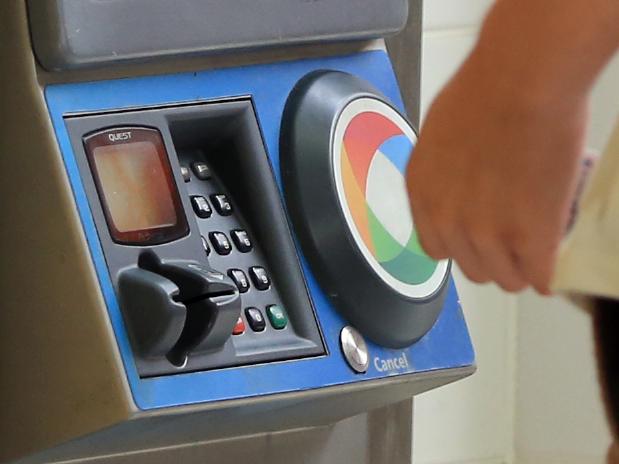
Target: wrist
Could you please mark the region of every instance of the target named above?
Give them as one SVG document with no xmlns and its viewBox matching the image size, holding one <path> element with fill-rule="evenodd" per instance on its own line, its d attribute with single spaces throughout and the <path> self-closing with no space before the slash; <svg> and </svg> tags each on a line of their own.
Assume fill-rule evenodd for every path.
<svg viewBox="0 0 619 464">
<path fill-rule="evenodd" d="M 566 84 L 549 73 L 545 73 L 527 63 L 527 59 L 511 61 L 507 54 L 496 54 L 486 48 L 477 46 L 472 52 L 456 78 L 467 89 L 475 93 L 469 97 L 485 102 L 485 107 L 505 118 L 535 119 L 568 114 L 572 111 L 587 104 L 589 96 L 589 86 L 583 85 Z"/>
</svg>

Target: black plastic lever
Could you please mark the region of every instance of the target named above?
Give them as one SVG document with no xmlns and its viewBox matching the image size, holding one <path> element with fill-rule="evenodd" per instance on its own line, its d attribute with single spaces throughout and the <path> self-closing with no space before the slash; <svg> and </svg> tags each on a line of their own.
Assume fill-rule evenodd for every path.
<svg viewBox="0 0 619 464">
<path fill-rule="evenodd" d="M 131 268 L 123 271 L 119 277 L 119 290 L 124 313 L 127 320 L 134 344 L 142 355 L 148 357 L 166 357 L 176 365 L 183 365 L 190 352 L 215 350 L 221 348 L 230 336 L 241 312 L 241 299 L 236 285 L 225 275 L 194 261 L 178 260 L 161 261 L 155 255 L 149 255 L 140 261 L 140 268 Z"/>
<path fill-rule="evenodd" d="M 185 304 L 187 309 L 187 317 L 184 329 L 176 344 L 168 355 L 168 359 L 175 364 L 181 364 L 190 352 L 203 352 L 220 348 L 230 336 L 241 312 L 241 299 L 236 285 L 225 275 L 193 261 L 162 261 L 158 267 L 157 272 L 175 282 L 180 288 L 179 300 Z"/>
<path fill-rule="evenodd" d="M 139 268 L 130 268 L 121 273 L 118 281 L 121 304 L 133 344 L 143 357 L 165 357 L 175 345 L 181 335 L 186 323 L 186 306 L 176 301 L 180 292 L 178 286 L 171 281 L 155 273 Z"/>
<path fill-rule="evenodd" d="M 229 278 L 220 272 L 211 269 L 199 263 L 191 261 L 175 260 L 163 261 L 157 264 L 154 271 L 174 282 L 179 288 L 180 292 L 178 297 L 179 301 L 188 302 L 198 299 L 202 299 L 206 297 L 238 293 L 237 288 Z"/>
</svg>

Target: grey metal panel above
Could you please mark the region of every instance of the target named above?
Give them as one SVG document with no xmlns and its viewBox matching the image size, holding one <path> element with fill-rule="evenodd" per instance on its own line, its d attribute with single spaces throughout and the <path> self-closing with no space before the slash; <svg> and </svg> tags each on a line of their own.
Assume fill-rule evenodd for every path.
<svg viewBox="0 0 619 464">
<path fill-rule="evenodd" d="M 383 37 L 401 30 L 405 25 L 408 15 L 408 0 L 28 0 L 30 26 L 35 54 L 43 67 L 50 70 L 58 70 L 135 60 L 146 60 L 150 58 L 293 44 Z"/>
</svg>

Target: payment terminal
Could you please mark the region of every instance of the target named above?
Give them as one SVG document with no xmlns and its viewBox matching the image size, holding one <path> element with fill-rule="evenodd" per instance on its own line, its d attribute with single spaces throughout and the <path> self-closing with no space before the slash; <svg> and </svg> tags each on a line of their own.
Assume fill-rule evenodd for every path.
<svg viewBox="0 0 619 464">
<path fill-rule="evenodd" d="M 405 186 L 405 169 L 417 143 L 417 98 L 401 99 L 419 87 L 418 74 L 401 70 L 419 59 L 420 2 L 399 0 L 284 1 L 160 0 L 32 0 L 2 5 L 2 68 L 11 81 L 2 87 L 2 244 L 1 389 L 6 407 L 0 417 L 0 462 L 37 463 L 270 462 L 333 462 L 402 463 L 411 461 L 412 396 L 472 374 L 475 358 L 448 261 L 434 261 L 425 254 L 418 240 Z M 405 36 L 411 63 L 397 63 L 400 84 L 384 39 L 396 35 L 390 44 Z"/>
</svg>

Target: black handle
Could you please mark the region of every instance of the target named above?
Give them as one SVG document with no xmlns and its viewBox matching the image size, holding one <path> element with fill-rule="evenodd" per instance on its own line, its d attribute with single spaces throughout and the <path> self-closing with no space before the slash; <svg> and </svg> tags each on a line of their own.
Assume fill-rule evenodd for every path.
<svg viewBox="0 0 619 464">
<path fill-rule="evenodd" d="M 157 357 L 166 356 L 174 365 L 183 365 L 188 355 L 195 351 L 203 352 L 220 349 L 230 336 L 241 312 L 241 300 L 239 290 L 229 277 L 197 262 L 184 260 L 160 260 L 152 253 L 140 261 L 140 268 L 131 268 L 123 271 L 119 277 L 119 289 L 123 309 L 133 341 L 140 353 L 147 357 Z"/>
</svg>

